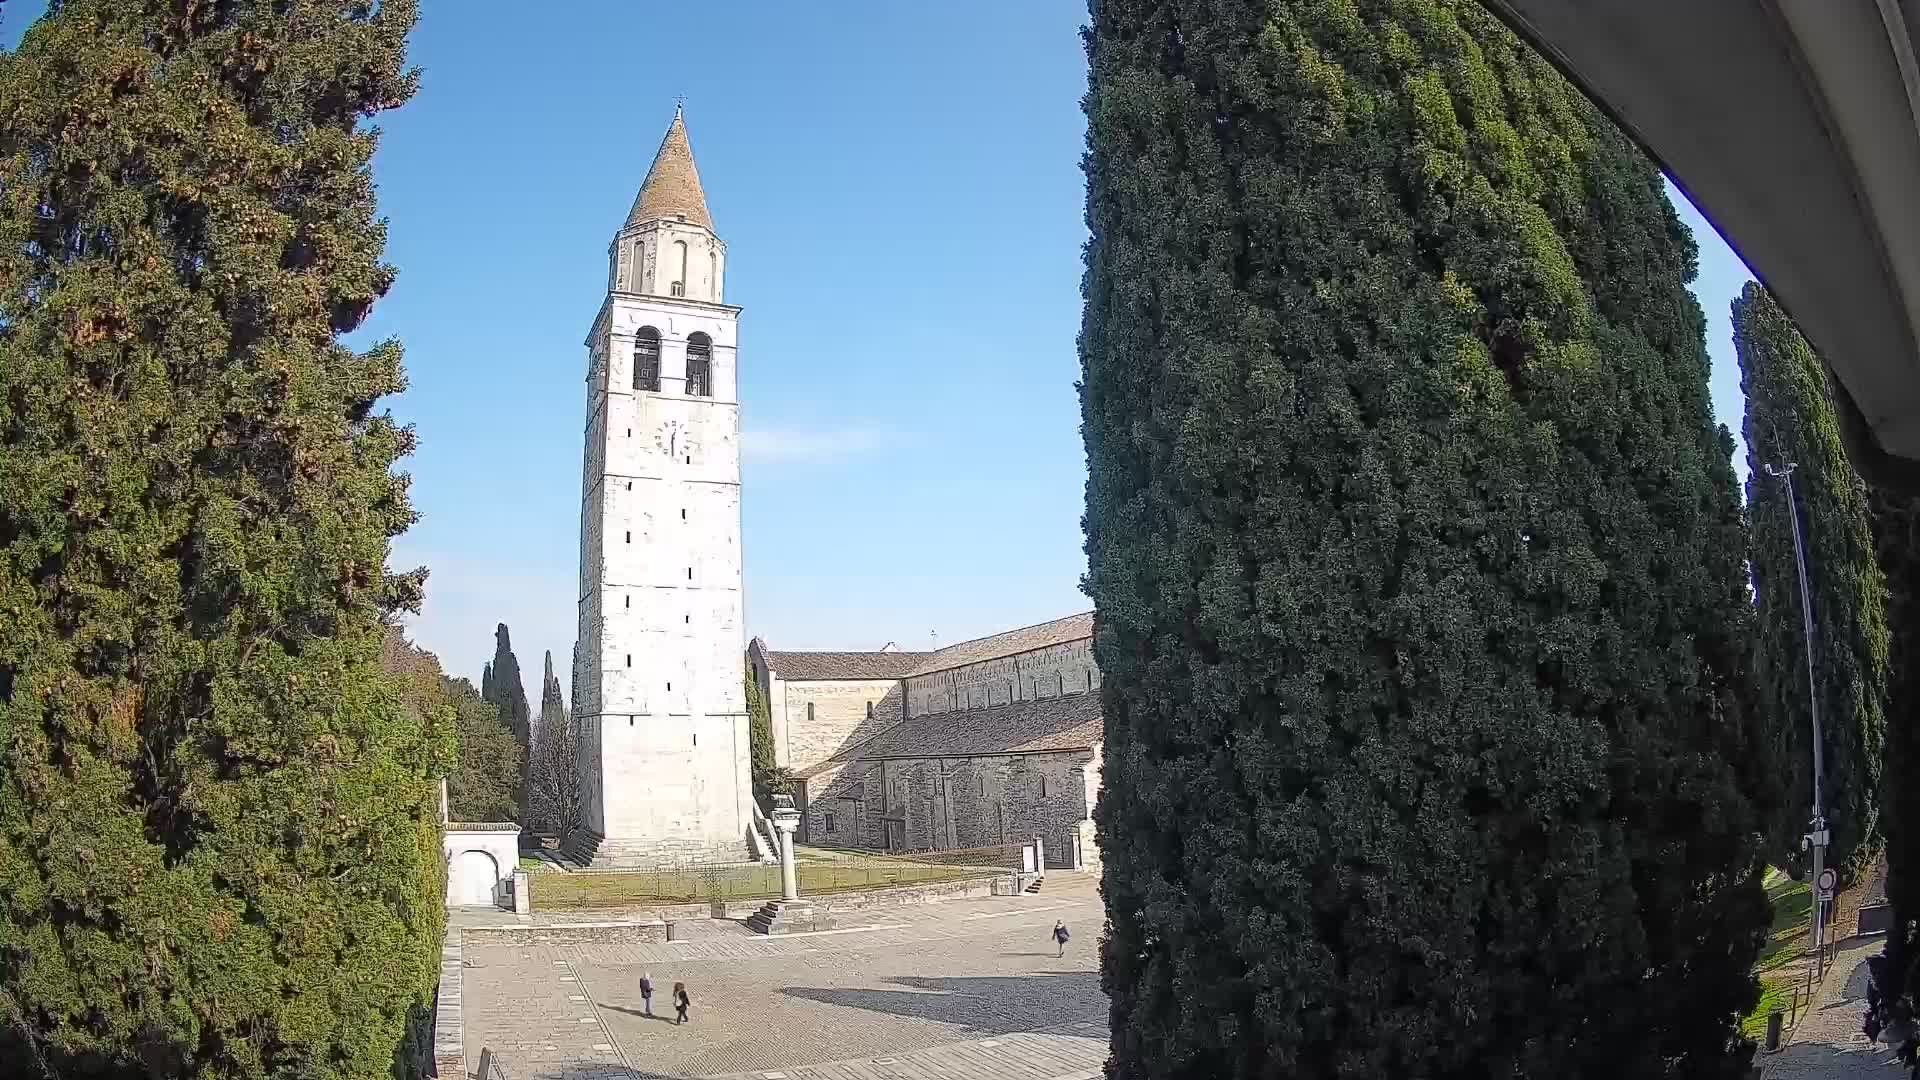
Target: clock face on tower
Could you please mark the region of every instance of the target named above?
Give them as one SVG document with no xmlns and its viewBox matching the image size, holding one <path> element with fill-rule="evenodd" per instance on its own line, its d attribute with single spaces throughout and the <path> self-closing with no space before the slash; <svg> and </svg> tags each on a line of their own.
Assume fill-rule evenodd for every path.
<svg viewBox="0 0 1920 1080">
<path fill-rule="evenodd" d="M 661 424 L 655 431 L 654 438 L 657 448 L 661 454 L 670 459 L 677 459 L 686 464 L 699 457 L 698 441 L 691 430 L 679 421 L 670 420 Z"/>
</svg>

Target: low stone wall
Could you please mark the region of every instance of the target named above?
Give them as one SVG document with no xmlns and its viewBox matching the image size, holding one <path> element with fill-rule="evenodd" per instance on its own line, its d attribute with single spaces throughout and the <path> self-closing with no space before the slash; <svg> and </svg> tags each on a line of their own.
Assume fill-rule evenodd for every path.
<svg viewBox="0 0 1920 1080">
<path fill-rule="evenodd" d="M 669 923 L 657 920 L 636 921 L 622 920 L 557 924 L 474 927 L 464 931 L 468 943 L 477 945 L 502 944 L 567 945 L 661 943 L 669 940 Z M 704 907 L 696 917 L 707 918 Z"/>
<path fill-rule="evenodd" d="M 433 1057 L 436 1076 L 450 1080 L 467 1080 L 468 1074 L 464 1052 L 464 1033 L 462 1009 L 463 930 L 449 926 L 442 944 L 439 986 L 436 993 L 433 1041 Z"/>
<path fill-rule="evenodd" d="M 984 877 L 810 895 L 803 897 L 817 912 L 837 914 L 996 895 L 994 881 L 1010 876 L 1003 873 Z M 713 904 L 713 918 L 744 919 L 758 911 L 766 904 L 766 900 L 746 900 Z"/>
</svg>

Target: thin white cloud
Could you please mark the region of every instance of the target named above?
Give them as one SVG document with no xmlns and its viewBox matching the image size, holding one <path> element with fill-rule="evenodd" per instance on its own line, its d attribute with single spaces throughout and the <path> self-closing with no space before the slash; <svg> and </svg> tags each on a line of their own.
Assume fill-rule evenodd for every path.
<svg viewBox="0 0 1920 1080">
<path fill-rule="evenodd" d="M 838 460 L 883 449 L 899 441 L 892 433 L 876 428 L 852 426 L 832 429 L 769 428 L 744 431 L 742 437 L 742 447 L 745 458 L 757 462 L 820 462 Z"/>
</svg>

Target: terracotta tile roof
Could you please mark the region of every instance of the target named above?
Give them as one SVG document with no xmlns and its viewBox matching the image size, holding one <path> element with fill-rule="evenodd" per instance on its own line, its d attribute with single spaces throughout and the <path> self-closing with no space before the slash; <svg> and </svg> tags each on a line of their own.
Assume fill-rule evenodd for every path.
<svg viewBox="0 0 1920 1080">
<path fill-rule="evenodd" d="M 1079 750 L 1099 745 L 1104 735 L 1099 693 L 1085 693 L 916 717 L 888 729 L 846 755 L 862 760 L 882 758 L 958 756 Z"/>
<path fill-rule="evenodd" d="M 897 680 L 910 673 L 931 654 L 922 652 L 880 651 L 850 652 L 841 651 L 803 652 L 766 651 L 765 655 L 772 675 L 788 681 L 850 680 Z"/>
<path fill-rule="evenodd" d="M 679 216 L 712 231 L 713 225 L 706 203 L 682 118 L 677 109 L 627 219 L 626 228 L 643 222 Z"/>
<path fill-rule="evenodd" d="M 1085 612 L 1063 618 L 945 647 L 930 654 L 920 654 L 926 659 L 911 674 L 920 675 L 1001 658 L 1050 646 L 1092 637 L 1093 612 Z"/>
</svg>

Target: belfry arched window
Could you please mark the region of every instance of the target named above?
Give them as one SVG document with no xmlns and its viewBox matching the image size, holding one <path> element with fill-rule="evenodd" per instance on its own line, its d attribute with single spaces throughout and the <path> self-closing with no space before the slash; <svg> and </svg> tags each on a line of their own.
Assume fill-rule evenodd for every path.
<svg viewBox="0 0 1920 1080">
<path fill-rule="evenodd" d="M 633 373 L 633 388 L 639 391 L 658 392 L 660 388 L 660 364 L 661 342 L 660 332 L 655 327 L 647 326 L 639 330 L 635 338 Z"/>
<path fill-rule="evenodd" d="M 686 367 L 686 393 L 691 396 L 711 397 L 713 393 L 712 379 L 711 340 L 705 333 L 695 332 L 689 336 L 687 344 Z"/>
<path fill-rule="evenodd" d="M 677 273 L 670 287 L 670 295 L 677 297 L 686 296 L 686 282 L 688 266 L 688 248 L 685 241 L 674 241 L 674 257 L 677 268 Z"/>
</svg>

